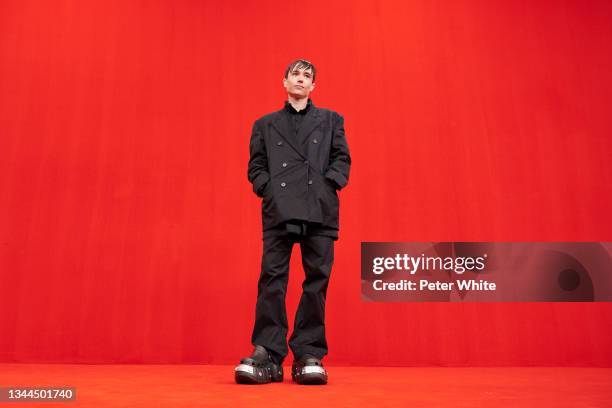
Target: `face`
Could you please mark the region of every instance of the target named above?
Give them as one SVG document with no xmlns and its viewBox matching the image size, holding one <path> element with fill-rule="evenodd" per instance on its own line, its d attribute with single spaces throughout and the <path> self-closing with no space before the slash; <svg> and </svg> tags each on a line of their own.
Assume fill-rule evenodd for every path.
<svg viewBox="0 0 612 408">
<path fill-rule="evenodd" d="M 302 67 L 296 67 L 291 71 L 289 72 L 287 77 L 283 81 L 284 86 L 288 94 L 298 99 L 307 98 L 314 88 L 313 78 L 311 69 L 306 70 Z"/>
</svg>

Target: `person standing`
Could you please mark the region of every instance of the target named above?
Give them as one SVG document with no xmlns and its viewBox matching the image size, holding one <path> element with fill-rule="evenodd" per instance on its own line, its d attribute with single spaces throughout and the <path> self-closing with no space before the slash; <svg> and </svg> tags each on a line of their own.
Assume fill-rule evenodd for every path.
<svg viewBox="0 0 612 408">
<path fill-rule="evenodd" d="M 287 92 L 287 100 L 281 110 L 264 116 L 254 122 L 250 142 L 250 156 L 248 164 L 248 179 L 252 184 L 254 193 L 262 199 L 263 252 L 259 279 L 255 321 L 251 341 L 255 348 L 251 355 L 242 359 L 235 369 L 235 382 L 260 384 L 283 381 L 282 363 L 288 352 L 286 336 L 288 329 L 285 301 L 291 252 L 295 242 L 300 245 L 305 276 L 302 286 L 303 290 L 295 318 L 294 327 L 289 343 L 294 359 L 292 366 L 292 379 L 299 384 L 327 384 L 328 374 L 321 361 L 328 351 L 325 329 L 325 310 L 326 294 L 334 258 L 334 242 L 338 239 L 339 223 L 339 200 L 337 192 L 348 184 L 351 160 L 344 130 L 344 118 L 336 112 L 315 106 L 309 97 L 315 86 L 316 68 L 311 62 L 301 59 L 290 63 L 286 69 L 283 84 Z"/>
</svg>

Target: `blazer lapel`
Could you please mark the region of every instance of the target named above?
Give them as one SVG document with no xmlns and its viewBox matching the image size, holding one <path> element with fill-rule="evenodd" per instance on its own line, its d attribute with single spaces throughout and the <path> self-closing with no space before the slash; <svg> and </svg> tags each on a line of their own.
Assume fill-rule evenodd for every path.
<svg viewBox="0 0 612 408">
<path fill-rule="evenodd" d="M 294 139 L 295 138 L 291 137 L 289 127 L 286 118 L 283 116 L 285 115 L 282 109 L 276 113 L 276 117 L 271 123 L 275 129 L 287 144 L 297 152 L 302 158 L 306 158 L 299 145 L 296 144 Z"/>
<path fill-rule="evenodd" d="M 272 122 L 272 125 L 280 135 L 302 158 L 307 159 L 308 153 L 308 136 L 321 124 L 320 115 L 320 111 L 312 104 L 303 121 L 298 132 L 297 139 L 290 134 L 290 130 L 285 115 L 284 108 L 277 112 L 276 117 Z"/>
<path fill-rule="evenodd" d="M 321 124 L 319 110 L 313 105 L 312 105 L 301 125 L 299 130 L 297 139 L 301 146 L 302 150 L 307 157 L 308 147 L 308 143 L 309 135 Z"/>
</svg>

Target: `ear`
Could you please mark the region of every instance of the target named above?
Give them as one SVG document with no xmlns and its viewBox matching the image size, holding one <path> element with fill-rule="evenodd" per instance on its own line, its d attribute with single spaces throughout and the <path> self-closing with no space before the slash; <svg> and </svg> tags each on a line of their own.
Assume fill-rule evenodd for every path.
<svg viewBox="0 0 612 408">
<path fill-rule="evenodd" d="M 311 85 L 311 91 L 310 89 L 311 93 L 313 91 L 315 87 L 315 83 L 313 82 Z"/>
<path fill-rule="evenodd" d="M 287 88 L 287 78 L 283 78 L 283 85 L 285 88 L 286 90 Z"/>
</svg>

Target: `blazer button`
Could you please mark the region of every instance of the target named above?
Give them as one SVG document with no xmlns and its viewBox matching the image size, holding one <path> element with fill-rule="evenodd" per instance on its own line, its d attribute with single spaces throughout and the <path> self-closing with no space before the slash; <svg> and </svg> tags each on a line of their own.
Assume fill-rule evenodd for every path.
<svg viewBox="0 0 612 408">
<path fill-rule="evenodd" d="M 282 167 L 287 167 L 287 163 L 285 161 L 283 164 L 282 162 Z"/>
<path fill-rule="evenodd" d="M 313 183 L 312 180 L 309 180 L 308 183 L 310 185 L 314 184 Z"/>
<path fill-rule="evenodd" d="M 286 183 L 284 182 L 282 182 L 281 185 L 281 187 L 286 187 Z"/>
<path fill-rule="evenodd" d="M 317 138 L 316 140 L 315 138 L 313 141 L 314 144 L 317 144 L 318 142 Z"/>
<path fill-rule="evenodd" d="M 309 164 L 309 162 L 310 161 L 306 160 L 305 159 L 304 164 Z"/>
<path fill-rule="evenodd" d="M 282 141 L 278 141 L 277 144 L 278 146 L 282 146 L 283 145 Z"/>
</svg>

